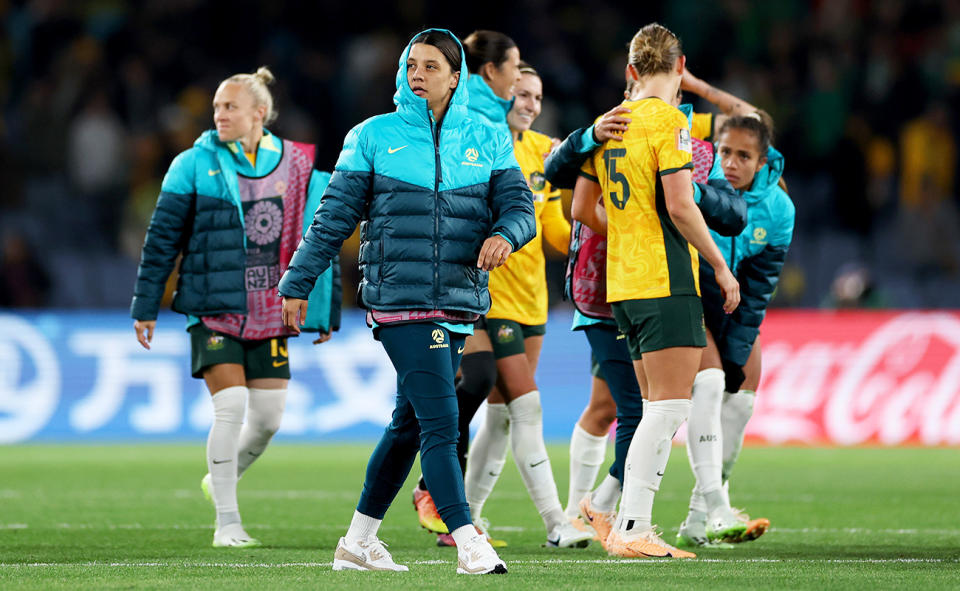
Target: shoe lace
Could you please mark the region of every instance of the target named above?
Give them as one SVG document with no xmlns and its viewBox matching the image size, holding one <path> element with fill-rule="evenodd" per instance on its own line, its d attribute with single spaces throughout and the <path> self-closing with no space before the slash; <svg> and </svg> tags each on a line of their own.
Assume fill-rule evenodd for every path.
<svg viewBox="0 0 960 591">
<path fill-rule="evenodd" d="M 386 549 L 387 544 L 375 537 L 370 537 L 366 539 L 358 541 L 358 545 L 362 548 L 368 551 L 370 561 L 377 561 L 382 559 L 393 560 L 390 554 Z"/>
<path fill-rule="evenodd" d="M 485 538 L 478 536 L 467 542 L 462 549 L 463 553 L 467 555 L 470 562 L 479 562 L 491 557 L 495 552 Z"/>
<path fill-rule="evenodd" d="M 750 521 L 750 516 L 742 508 L 731 507 L 731 510 L 734 516 L 740 521 L 746 523 Z"/>
<path fill-rule="evenodd" d="M 650 530 L 649 530 L 642 535 L 646 541 L 666 548 L 672 551 L 678 551 L 679 549 L 666 542 L 662 537 L 662 530 L 656 525 L 652 525 Z"/>
</svg>

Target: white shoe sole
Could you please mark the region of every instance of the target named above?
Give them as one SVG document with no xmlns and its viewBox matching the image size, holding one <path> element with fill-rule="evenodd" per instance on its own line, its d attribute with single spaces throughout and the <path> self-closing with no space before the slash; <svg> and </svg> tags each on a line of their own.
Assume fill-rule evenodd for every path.
<svg viewBox="0 0 960 591">
<path fill-rule="evenodd" d="M 464 569 L 458 566 L 457 574 L 472 575 L 497 574 L 506 574 L 507 570 L 504 563 L 498 563 L 493 569 L 486 571 L 482 571 L 472 572 Z"/>
</svg>

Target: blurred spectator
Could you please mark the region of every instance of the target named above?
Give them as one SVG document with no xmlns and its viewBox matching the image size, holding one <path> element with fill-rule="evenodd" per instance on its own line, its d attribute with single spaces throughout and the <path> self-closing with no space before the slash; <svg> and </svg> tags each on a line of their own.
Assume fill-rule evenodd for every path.
<svg viewBox="0 0 960 591">
<path fill-rule="evenodd" d="M 825 307 L 841 309 L 856 308 L 869 308 L 873 309 L 887 307 L 889 304 L 875 283 L 869 270 L 860 263 L 849 263 L 840 267 L 832 283 L 829 295 L 824 303 Z"/>
<path fill-rule="evenodd" d="M 901 180 L 900 185 L 900 214 L 902 243 L 918 275 L 925 276 L 944 271 L 952 274 L 958 272 L 957 245 L 960 234 L 956 205 L 953 201 L 955 189 L 955 167 L 957 159 L 957 147 L 951 132 L 950 118 L 945 103 L 935 101 L 922 116 L 909 122 L 904 126 L 900 139 Z"/>
<path fill-rule="evenodd" d="M 2 255 L 0 255 L 0 307 L 40 308 L 46 305 L 51 286 L 48 273 L 35 256 L 24 237 L 16 233 L 10 233 L 4 241 Z"/>
<path fill-rule="evenodd" d="M 82 203 L 95 206 L 99 213 L 99 227 L 95 229 L 111 248 L 115 247 L 124 195 L 122 190 L 128 173 L 126 139 L 125 131 L 118 117 L 112 112 L 105 92 L 97 89 L 87 101 L 79 115 L 72 122 L 67 133 L 68 169 L 73 186 L 79 191 Z"/>
</svg>

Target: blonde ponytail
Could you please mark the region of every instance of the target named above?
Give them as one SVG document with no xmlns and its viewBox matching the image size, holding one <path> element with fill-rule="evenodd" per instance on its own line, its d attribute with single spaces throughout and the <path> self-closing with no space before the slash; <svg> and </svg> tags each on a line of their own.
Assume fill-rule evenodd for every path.
<svg viewBox="0 0 960 591">
<path fill-rule="evenodd" d="M 633 38 L 629 46 L 628 62 L 636 68 L 640 78 L 670 71 L 676 62 L 683 54 L 679 39 L 668 29 L 657 23 L 651 23 L 640 29 Z"/>
</svg>

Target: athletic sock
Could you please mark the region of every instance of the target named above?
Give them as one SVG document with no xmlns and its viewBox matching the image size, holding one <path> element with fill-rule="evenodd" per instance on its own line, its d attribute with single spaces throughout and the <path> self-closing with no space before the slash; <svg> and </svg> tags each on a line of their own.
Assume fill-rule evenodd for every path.
<svg viewBox="0 0 960 591">
<path fill-rule="evenodd" d="M 591 506 L 595 511 L 609 513 L 615 510 L 617 502 L 620 498 L 622 491 L 622 485 L 618 479 L 608 474 L 607 474 L 597 489 L 592 493 L 591 500 Z"/>
<path fill-rule="evenodd" d="M 579 502 L 592 488 L 605 458 L 607 439 L 606 434 L 598 436 L 590 434 L 577 423 L 574 427 L 570 445 L 570 471 L 568 501 L 565 513 L 568 518 L 575 518 L 579 516 Z"/>
<path fill-rule="evenodd" d="M 246 470 L 264 451 L 280 426 L 284 410 L 287 393 L 287 389 L 271 389 L 249 388 L 248 407 L 246 420 L 240 432 L 237 470 L 239 478 Z"/>
<path fill-rule="evenodd" d="M 457 546 L 462 547 L 474 538 L 480 535 L 474 525 L 468 524 L 454 530 L 451 534 Z"/>
<path fill-rule="evenodd" d="M 651 528 L 652 508 L 655 494 L 658 490 L 670 455 L 672 437 L 689 415 L 691 403 L 686 399 L 669 399 L 649 402 L 631 443 L 626 462 L 623 494 L 617 527 L 622 533 L 641 532 Z"/>
<path fill-rule="evenodd" d="M 723 402 L 721 411 L 722 439 L 723 443 L 722 452 L 722 480 L 727 481 L 741 451 L 746 426 L 753 412 L 755 397 L 755 391 L 741 390 L 735 393 L 728 393 Z"/>
<path fill-rule="evenodd" d="M 723 398 L 724 372 L 719 369 L 711 368 L 698 372 L 693 385 L 690 414 L 687 427 L 687 452 L 691 468 L 696 479 L 695 491 L 703 495 L 710 513 L 722 507 L 722 499 L 715 494 L 721 487 L 721 467 L 722 455 L 720 410 Z"/>
<path fill-rule="evenodd" d="M 350 525 L 347 532 L 344 537 L 348 543 L 354 543 L 372 536 L 376 536 L 382 520 L 362 514 L 358 511 L 355 511 Z"/>
<path fill-rule="evenodd" d="M 542 413 L 539 392 L 535 390 L 518 397 L 507 405 L 511 422 L 510 442 L 515 461 L 528 492 L 543 520 L 548 534 L 556 527 L 566 521 L 552 472 L 550 461 L 545 446 L 542 433 Z"/>
<path fill-rule="evenodd" d="M 248 393 L 246 386 L 233 386 L 218 391 L 211 398 L 214 407 L 213 422 L 208 436 L 207 447 L 207 456 L 208 470 L 211 477 L 211 492 L 217 512 L 217 527 L 240 521 L 237 497 L 237 464 L 239 436 L 243 422 Z"/>
<path fill-rule="evenodd" d="M 466 499 L 470 507 L 471 515 L 474 521 L 481 516 L 483 505 L 492 492 L 505 463 L 510 430 L 510 417 L 506 404 L 488 404 L 485 418 L 476 435 L 470 450 L 465 481 L 465 489 Z"/>
</svg>

